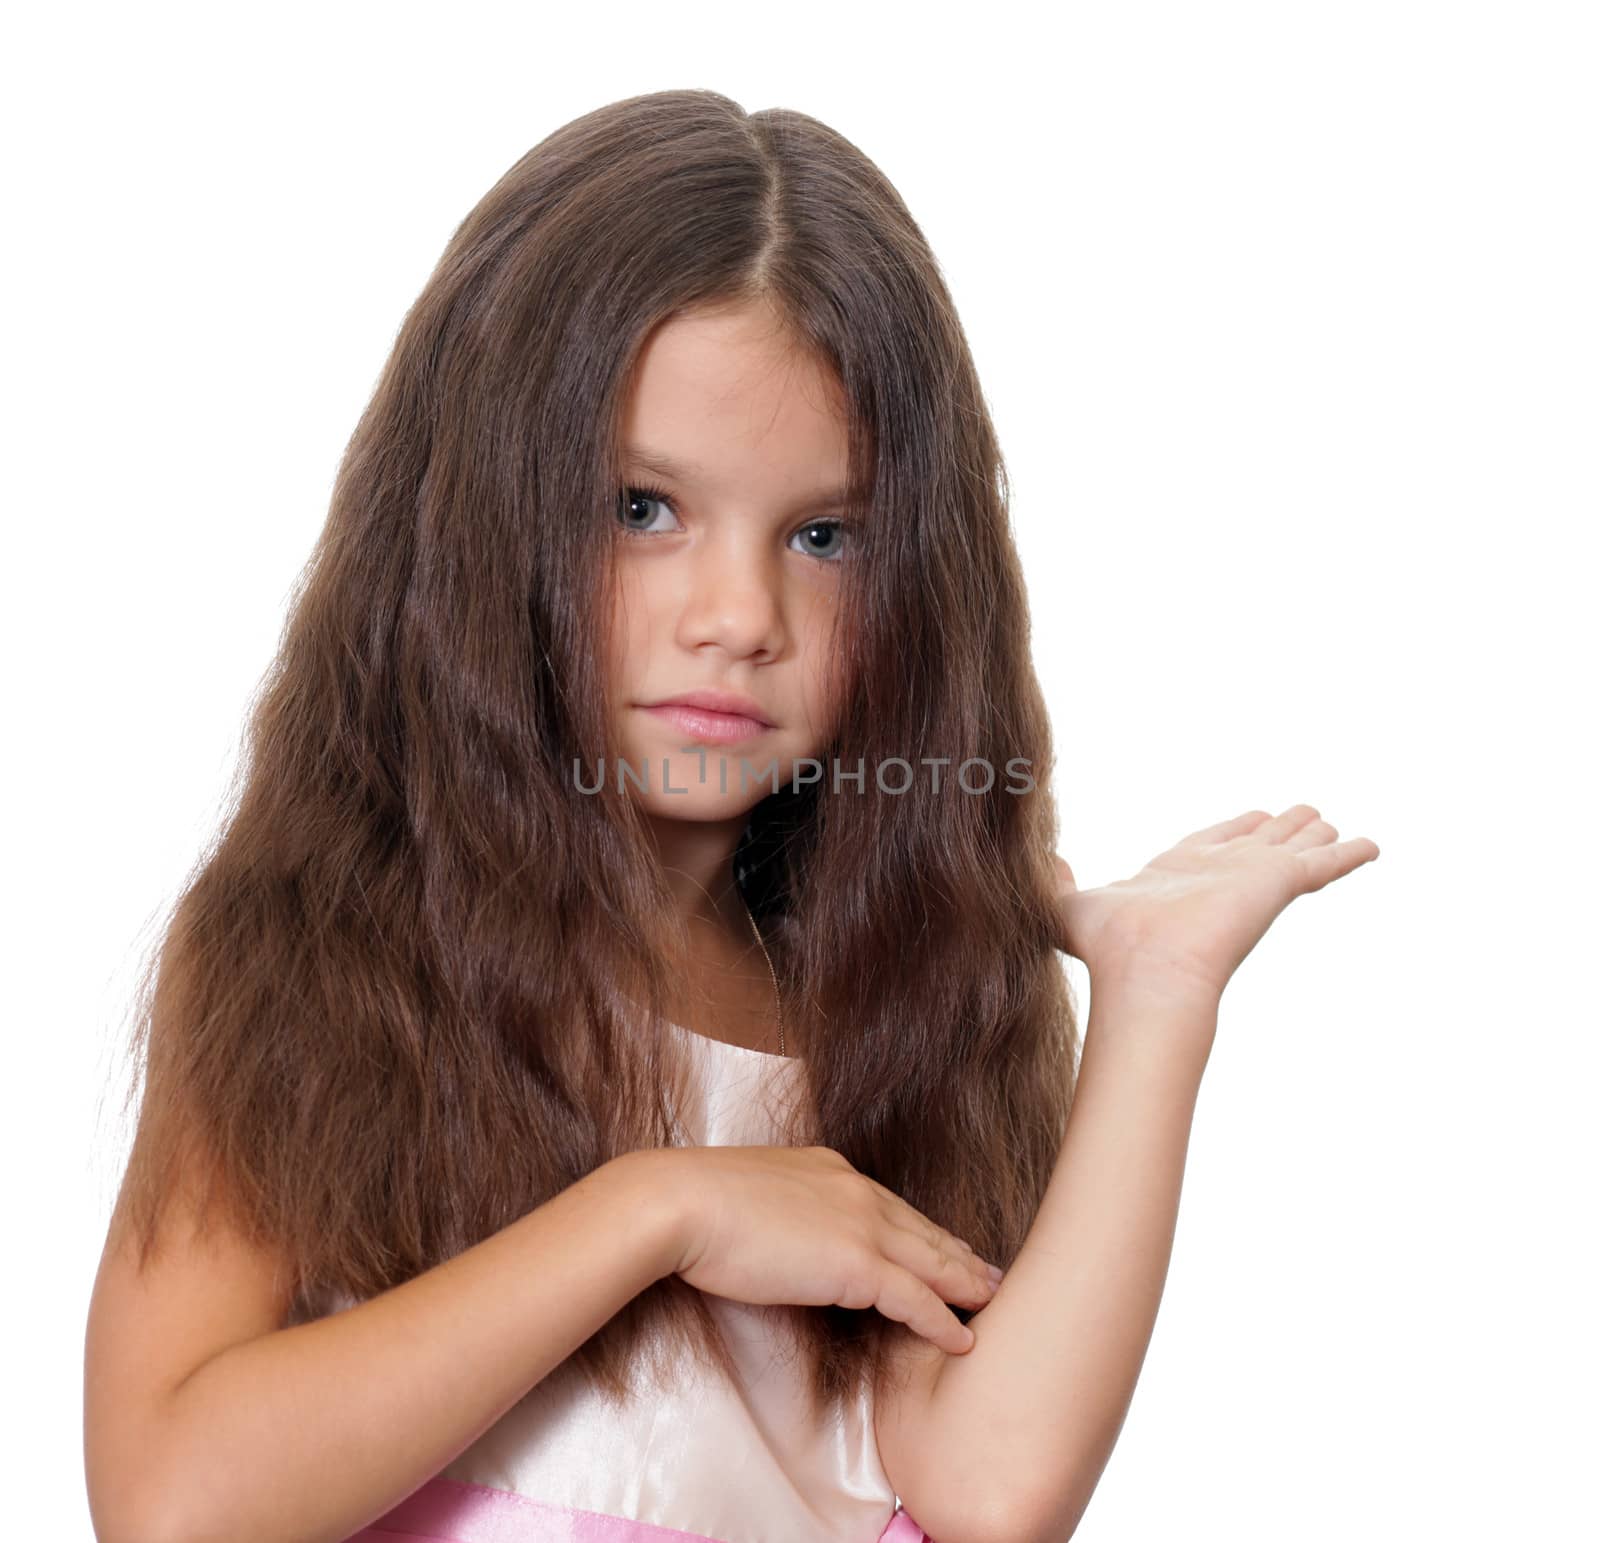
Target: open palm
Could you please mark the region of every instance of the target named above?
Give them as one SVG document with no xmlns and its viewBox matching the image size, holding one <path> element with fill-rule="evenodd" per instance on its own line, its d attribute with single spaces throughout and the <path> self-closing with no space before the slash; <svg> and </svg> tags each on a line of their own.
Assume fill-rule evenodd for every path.
<svg viewBox="0 0 1600 1543">
<path fill-rule="evenodd" d="M 1057 855 L 1063 950 L 1086 963 L 1092 975 L 1133 969 L 1142 980 L 1165 989 L 1217 996 L 1275 918 L 1298 896 L 1313 892 L 1379 856 L 1377 844 L 1366 838 L 1338 841 L 1338 832 L 1311 806 L 1299 803 L 1275 817 L 1257 809 L 1189 835 L 1151 861 L 1136 876 L 1085 891 L 1078 891 L 1068 862 Z"/>
</svg>

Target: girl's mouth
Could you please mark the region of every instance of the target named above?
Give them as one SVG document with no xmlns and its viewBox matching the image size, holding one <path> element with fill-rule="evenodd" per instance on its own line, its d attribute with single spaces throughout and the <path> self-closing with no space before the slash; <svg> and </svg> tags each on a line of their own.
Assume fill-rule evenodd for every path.
<svg viewBox="0 0 1600 1543">
<path fill-rule="evenodd" d="M 668 703 L 641 709 L 672 725 L 691 740 L 709 743 L 736 743 L 771 731 L 771 726 L 754 718 L 675 703 Z"/>
</svg>

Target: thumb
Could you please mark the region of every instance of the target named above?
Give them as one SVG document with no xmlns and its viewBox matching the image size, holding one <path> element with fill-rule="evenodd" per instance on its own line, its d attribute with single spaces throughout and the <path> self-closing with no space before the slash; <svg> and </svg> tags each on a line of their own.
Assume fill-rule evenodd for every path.
<svg viewBox="0 0 1600 1543">
<path fill-rule="evenodd" d="M 1058 950 L 1069 954 L 1073 953 L 1071 932 L 1067 918 L 1068 907 L 1078 894 L 1075 878 L 1069 864 L 1057 853 L 1054 858 L 1056 881 L 1055 893 L 1058 910 L 1058 924 L 1055 945 Z"/>
</svg>

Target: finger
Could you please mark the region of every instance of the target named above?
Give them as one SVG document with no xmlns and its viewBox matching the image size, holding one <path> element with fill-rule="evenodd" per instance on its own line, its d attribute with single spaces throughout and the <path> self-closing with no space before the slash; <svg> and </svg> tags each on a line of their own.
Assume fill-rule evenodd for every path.
<svg viewBox="0 0 1600 1543">
<path fill-rule="evenodd" d="M 876 1307 L 886 1316 L 907 1324 L 913 1330 L 951 1354 L 961 1354 L 970 1349 L 975 1337 L 940 1298 L 911 1272 L 885 1261 Z"/>
<path fill-rule="evenodd" d="M 968 1246 L 919 1217 L 926 1225 L 915 1228 L 902 1227 L 891 1221 L 879 1242 L 880 1251 L 886 1259 L 914 1274 L 940 1295 L 941 1300 L 968 1306 L 985 1305 L 993 1296 L 996 1284 L 983 1261 Z"/>
<path fill-rule="evenodd" d="M 1268 844 L 1280 844 L 1296 833 L 1307 823 L 1320 818 L 1320 812 L 1308 804 L 1297 804 L 1259 826 L 1252 834 L 1258 839 Z"/>
<path fill-rule="evenodd" d="M 1267 812 L 1257 809 L 1191 834 L 1177 844 L 1182 846 L 1220 843 L 1248 833 L 1272 817 Z"/>
<path fill-rule="evenodd" d="M 1367 838 L 1357 838 L 1348 841 L 1314 847 L 1300 853 L 1299 858 L 1302 869 L 1304 886 L 1302 893 L 1313 893 L 1365 863 L 1375 860 L 1379 853 L 1378 845 Z"/>
<path fill-rule="evenodd" d="M 867 1180 L 883 1204 L 882 1214 L 890 1224 L 911 1231 L 935 1247 L 953 1251 L 971 1260 L 981 1275 L 986 1276 L 989 1266 L 966 1242 L 933 1221 L 891 1190 L 866 1175 L 859 1175 Z"/>
<path fill-rule="evenodd" d="M 1302 827 L 1281 844 L 1291 850 L 1301 850 L 1326 844 L 1337 839 L 1338 832 L 1336 828 L 1324 820 L 1318 819 L 1310 822 Z"/>
</svg>

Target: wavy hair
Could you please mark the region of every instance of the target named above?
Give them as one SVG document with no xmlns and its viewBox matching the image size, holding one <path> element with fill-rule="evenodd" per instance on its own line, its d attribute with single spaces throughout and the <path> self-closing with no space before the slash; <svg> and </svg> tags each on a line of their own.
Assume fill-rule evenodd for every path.
<svg viewBox="0 0 1600 1543">
<path fill-rule="evenodd" d="M 617 1154 L 672 1142 L 668 1097 L 683 1069 L 663 1012 L 687 937 L 638 806 L 614 786 L 580 794 L 571 768 L 614 762 L 604 662 L 621 471 L 619 428 L 636 360 L 652 329 L 686 311 L 759 303 L 842 388 L 856 533 L 840 596 L 839 666 L 849 691 L 826 755 L 865 780 L 778 788 L 753 807 L 735 873 L 766 937 L 804 1074 L 778 1141 L 829 1147 L 991 1259 L 1009 1265 L 1034 1219 L 1063 1139 L 1081 1050 L 1075 1007 L 1056 947 L 1051 733 L 1035 672 L 1002 458 L 963 331 L 927 243 L 893 186 L 854 144 L 805 113 L 744 108 L 711 90 L 669 90 L 610 103 L 559 128 L 517 161 L 458 226 L 405 322 L 338 469 L 326 522 L 295 588 L 277 653 L 254 700 L 219 830 L 182 885 L 137 988 L 131 1051 L 143 1092 L 118 1204 L 148 1260 L 182 1171 L 204 1174 L 197 1225 L 216 1213 L 279 1257 L 293 1302 L 373 1296 L 489 1237 Z M 649 1331 L 728 1371 L 730 1354 L 702 1294 L 670 1275 L 630 1301 L 566 1365 L 620 1401 Z M 911 1331 L 872 1309 L 772 1308 L 794 1332 L 819 1406 L 874 1388 Z M 975 794 L 957 774 L 972 759 L 1028 774 Z M 923 768 L 903 794 L 874 770 L 897 759 Z"/>
</svg>

